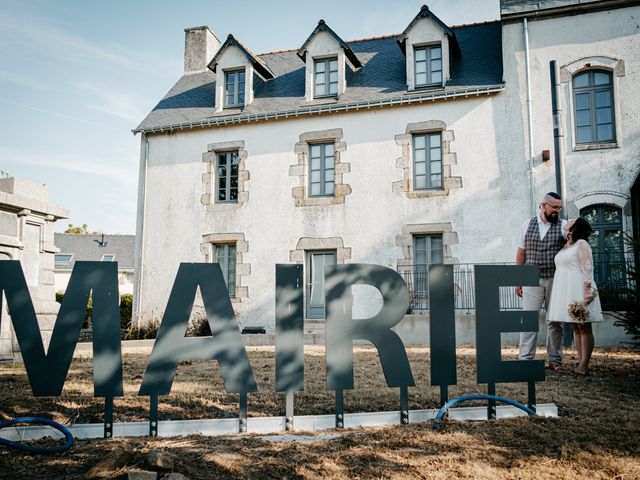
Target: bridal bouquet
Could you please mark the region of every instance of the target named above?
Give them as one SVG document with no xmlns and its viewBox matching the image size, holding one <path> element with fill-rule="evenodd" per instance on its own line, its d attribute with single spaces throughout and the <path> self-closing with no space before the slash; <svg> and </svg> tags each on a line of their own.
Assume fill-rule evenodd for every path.
<svg viewBox="0 0 640 480">
<path fill-rule="evenodd" d="M 597 291 L 594 291 L 593 298 L 590 302 L 582 301 L 575 301 L 569 304 L 568 308 L 568 312 L 571 317 L 577 321 L 581 323 L 585 322 L 589 319 L 590 313 L 588 306 L 593 300 L 597 295 Z"/>
</svg>

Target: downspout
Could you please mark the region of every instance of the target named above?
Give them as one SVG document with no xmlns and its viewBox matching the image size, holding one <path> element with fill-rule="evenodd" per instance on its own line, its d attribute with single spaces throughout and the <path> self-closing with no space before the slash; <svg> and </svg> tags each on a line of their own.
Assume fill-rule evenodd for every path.
<svg viewBox="0 0 640 480">
<path fill-rule="evenodd" d="M 561 87 L 559 81 L 559 68 L 556 60 L 551 60 L 550 65 L 551 95 L 552 103 L 555 165 L 556 181 L 556 191 L 561 196 L 562 206 L 562 218 L 567 219 L 567 198 L 566 168 L 564 156 L 564 132 L 562 127 L 563 123 L 561 102 L 560 101 Z"/>
<path fill-rule="evenodd" d="M 144 242 L 147 196 L 146 190 L 148 165 L 149 143 L 146 134 L 142 132 L 141 141 L 141 153 L 139 190 L 138 201 L 138 209 L 139 213 L 136 236 L 136 264 L 137 280 L 135 283 L 135 307 L 133 316 L 135 325 L 140 326 L 140 315 L 142 303 L 143 290 L 142 286 L 144 275 Z"/>
<path fill-rule="evenodd" d="M 531 212 L 532 216 L 536 216 L 536 202 L 535 181 L 534 158 L 533 133 L 531 99 L 530 63 L 529 56 L 529 46 L 528 23 L 526 16 L 523 20 L 524 36 L 525 58 L 526 88 L 527 117 L 528 121 L 528 141 L 530 176 L 530 186 L 531 200 L 530 198 Z"/>
</svg>

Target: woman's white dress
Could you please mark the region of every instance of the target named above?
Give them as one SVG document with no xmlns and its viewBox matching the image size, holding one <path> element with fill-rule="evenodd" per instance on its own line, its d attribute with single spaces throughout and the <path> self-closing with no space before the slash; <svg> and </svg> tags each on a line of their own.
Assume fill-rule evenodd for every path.
<svg viewBox="0 0 640 480">
<path fill-rule="evenodd" d="M 569 304 L 575 301 L 584 301 L 583 291 L 585 283 L 590 283 L 592 288 L 596 289 L 593 277 L 593 264 L 591 248 L 587 241 L 580 239 L 574 244 L 561 250 L 554 258 L 556 268 L 548 310 L 547 321 L 552 322 L 562 322 L 579 323 L 567 313 Z M 590 313 L 588 322 L 603 321 L 600 300 L 597 295 L 588 306 Z"/>
</svg>

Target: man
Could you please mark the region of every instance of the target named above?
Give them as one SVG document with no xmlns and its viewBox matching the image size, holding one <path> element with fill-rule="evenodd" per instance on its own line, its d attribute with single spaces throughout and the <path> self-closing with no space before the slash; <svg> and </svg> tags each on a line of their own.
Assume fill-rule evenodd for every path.
<svg viewBox="0 0 640 480">
<path fill-rule="evenodd" d="M 516 257 L 516 265 L 534 265 L 539 267 L 539 286 L 527 287 L 516 287 L 515 293 L 522 298 L 523 309 L 539 311 L 543 304 L 547 308 L 550 298 L 555 270 L 554 256 L 564 247 L 566 233 L 565 229 L 566 220 L 559 221 L 561 206 L 561 197 L 553 192 L 549 192 L 543 198 L 538 215 L 524 222 L 521 232 Z M 547 343 L 548 368 L 556 370 L 562 365 L 562 324 L 558 322 L 548 322 Z M 520 332 L 519 360 L 530 360 L 534 358 L 537 344 L 538 332 Z"/>
</svg>

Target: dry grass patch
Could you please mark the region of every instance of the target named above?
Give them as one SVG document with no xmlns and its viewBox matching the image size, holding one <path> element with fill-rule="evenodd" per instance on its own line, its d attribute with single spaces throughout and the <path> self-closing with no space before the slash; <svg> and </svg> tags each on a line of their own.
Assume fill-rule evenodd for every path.
<svg viewBox="0 0 640 480">
<path fill-rule="evenodd" d="M 624 350 L 596 349 L 591 376 L 583 378 L 560 372 L 548 372 L 547 380 L 538 384 L 538 403 L 557 403 L 561 418 L 516 418 L 490 422 L 467 423 L 444 421 L 442 430 L 434 433 L 428 424 L 344 431 L 336 437 L 319 434 L 299 436 L 300 442 L 275 442 L 253 434 L 220 438 L 196 436 L 170 439 L 126 439 L 135 448 L 134 463 L 140 466 L 143 453 L 151 449 L 163 449 L 178 456 L 176 470 L 192 478 L 456 478 L 572 479 L 640 478 L 640 354 Z M 91 358 L 75 358 L 61 398 L 32 398 L 23 365 L 0 364 L 0 419 L 30 415 L 43 416 L 65 423 L 101 422 L 103 401 L 93 398 Z M 219 370 L 215 362 L 184 362 L 178 369 L 171 396 L 160 397 L 160 420 L 237 417 L 239 396 L 225 393 Z M 78 441 L 69 452 L 54 456 L 31 457 L 0 447 L 0 478 L 82 478 L 85 472 L 109 451 L 124 442 L 117 440 Z M 357 346 L 354 352 L 356 390 L 344 393 L 347 412 L 399 409 L 399 389 L 387 389 L 375 349 Z M 284 395 L 274 393 L 275 354 L 272 347 L 251 347 L 248 353 L 261 393 L 249 395 L 249 416 L 284 415 Z M 334 393 L 325 390 L 324 348 L 305 347 L 305 392 L 296 393 L 296 415 L 333 413 Z M 119 421 L 147 421 L 149 398 L 137 396 L 149 354 L 124 354 L 125 397 L 115 400 L 114 417 Z M 409 389 L 411 409 L 437 408 L 439 399 L 439 389 L 429 386 L 429 348 L 410 347 L 408 353 L 417 386 Z M 487 390 L 475 382 L 475 349 L 461 347 L 458 352 L 458 385 L 451 388 L 451 397 Z M 496 393 L 522 402 L 526 401 L 526 384 L 499 384 Z M 504 349 L 504 356 L 514 358 L 515 348 Z M 576 351 L 567 351 L 568 363 Z"/>
</svg>

